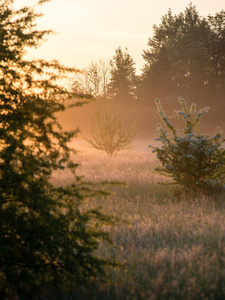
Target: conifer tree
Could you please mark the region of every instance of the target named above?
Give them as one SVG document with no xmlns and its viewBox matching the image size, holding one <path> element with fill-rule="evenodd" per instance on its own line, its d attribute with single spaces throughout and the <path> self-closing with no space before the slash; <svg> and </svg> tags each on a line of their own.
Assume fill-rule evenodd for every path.
<svg viewBox="0 0 225 300">
<path fill-rule="evenodd" d="M 156 99 L 156 103 L 160 117 L 166 127 L 166 130 L 159 124 L 157 129 L 158 137 L 156 140 L 161 142 L 162 146 L 152 147 L 162 165 L 156 168 L 156 171 L 172 178 L 171 184 L 177 186 L 174 190 L 176 195 L 185 194 L 195 196 L 203 194 L 209 196 L 214 196 L 224 192 L 225 184 L 225 151 L 222 145 L 224 141 L 220 129 L 212 136 L 200 134 L 196 129 L 200 122 L 204 114 L 208 112 L 209 108 L 200 109 L 198 112 L 194 103 L 188 108 L 186 101 L 180 97 L 179 101 L 182 108 L 180 111 L 174 111 L 173 115 L 168 118 L 161 104 L 159 99 Z M 182 132 L 175 128 L 171 120 L 173 117 L 184 122 L 185 125 Z"/>
<path fill-rule="evenodd" d="M 136 98 L 136 90 L 138 82 L 138 78 L 135 73 L 136 71 L 135 64 L 131 56 L 126 48 L 126 51 L 122 51 L 121 47 L 118 47 L 115 54 L 110 62 L 110 74 L 109 93 L 114 100 L 123 101 L 129 101 Z"/>
</svg>

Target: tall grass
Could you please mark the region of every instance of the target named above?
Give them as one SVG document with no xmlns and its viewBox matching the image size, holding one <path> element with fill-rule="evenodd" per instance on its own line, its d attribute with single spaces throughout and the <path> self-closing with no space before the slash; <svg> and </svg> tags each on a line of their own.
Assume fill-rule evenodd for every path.
<svg viewBox="0 0 225 300">
<path fill-rule="evenodd" d="M 99 251 L 99 255 L 114 254 L 125 267 L 107 270 L 108 281 L 104 283 L 97 283 L 87 289 L 74 293 L 74 299 L 154 299 L 225 299 L 225 200 L 222 196 L 217 202 L 207 198 L 185 199 L 178 201 L 171 197 L 168 186 L 158 185 L 158 181 L 167 181 L 154 172 L 154 168 L 158 163 L 147 147 L 141 151 L 133 149 L 119 152 L 116 157 L 109 157 L 94 150 L 84 149 L 79 152 L 75 158 L 80 164 L 79 173 L 83 175 L 86 180 L 97 182 L 109 180 L 118 181 L 125 181 L 127 185 L 113 185 L 106 188 L 111 191 L 111 195 L 104 198 L 97 198 L 90 200 L 89 207 L 101 206 L 104 213 L 115 215 L 129 222 L 121 222 L 116 226 L 110 229 L 115 242 L 118 247 L 109 249 L 103 246 Z M 61 174 L 55 174 L 53 179 L 56 184 L 65 184 L 72 180 L 71 174 L 65 172 Z"/>
</svg>

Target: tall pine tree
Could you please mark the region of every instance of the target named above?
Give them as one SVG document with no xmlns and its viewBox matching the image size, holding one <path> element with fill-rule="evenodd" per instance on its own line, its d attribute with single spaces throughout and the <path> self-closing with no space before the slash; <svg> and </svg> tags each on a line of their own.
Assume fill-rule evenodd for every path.
<svg viewBox="0 0 225 300">
<path fill-rule="evenodd" d="M 136 73 L 135 64 L 132 58 L 127 49 L 123 52 L 120 46 L 116 51 L 116 53 L 110 62 L 110 74 L 109 93 L 112 99 L 121 102 L 128 102 L 136 98 L 136 91 L 138 79 L 135 73 Z"/>
</svg>

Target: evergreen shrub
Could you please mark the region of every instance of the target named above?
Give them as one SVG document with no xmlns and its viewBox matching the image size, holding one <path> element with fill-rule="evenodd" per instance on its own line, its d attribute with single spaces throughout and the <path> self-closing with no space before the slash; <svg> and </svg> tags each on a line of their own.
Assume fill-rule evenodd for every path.
<svg viewBox="0 0 225 300">
<path fill-rule="evenodd" d="M 162 146 L 153 147 L 153 151 L 157 156 L 162 165 L 156 168 L 156 171 L 172 178 L 171 184 L 176 185 L 175 192 L 179 194 L 181 193 L 195 195 L 200 194 L 209 195 L 213 195 L 221 193 L 225 187 L 224 183 L 225 173 L 225 151 L 221 144 L 225 141 L 222 137 L 222 132 L 218 129 L 214 135 L 205 135 L 196 130 L 196 126 L 200 123 L 202 116 L 208 112 L 209 108 L 205 108 L 198 111 L 196 109 L 196 105 L 192 104 L 189 109 L 186 102 L 184 99 L 179 98 L 179 100 L 182 110 L 173 112 L 175 113 L 170 117 L 166 116 L 159 99 L 156 99 L 156 103 L 160 117 L 167 129 L 164 129 L 159 123 L 157 130 L 158 136 L 155 140 L 162 143 Z M 185 126 L 181 132 L 175 128 L 171 121 L 172 117 L 184 122 Z"/>
</svg>

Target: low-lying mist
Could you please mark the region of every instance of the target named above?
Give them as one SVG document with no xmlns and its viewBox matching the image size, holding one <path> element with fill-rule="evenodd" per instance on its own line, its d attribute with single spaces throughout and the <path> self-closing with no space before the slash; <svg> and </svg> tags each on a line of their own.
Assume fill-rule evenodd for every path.
<svg viewBox="0 0 225 300">
<path fill-rule="evenodd" d="M 123 101 L 115 101 L 108 99 L 96 98 L 96 99 L 82 106 L 67 109 L 67 110 L 56 115 L 57 116 L 64 130 L 72 130 L 79 127 L 80 131 L 78 135 L 81 138 L 90 138 L 91 134 L 91 130 L 95 122 L 96 113 L 99 112 L 103 114 L 105 110 L 110 114 L 119 114 L 123 123 L 125 126 L 134 124 L 137 132 L 136 138 L 140 140 L 151 140 L 155 138 L 156 128 L 158 123 L 162 123 L 158 115 L 156 106 L 153 99 L 150 99 L 148 103 L 144 102 L 138 102 L 136 99 L 129 102 Z M 199 126 L 199 130 L 204 134 L 213 134 L 218 126 L 223 130 L 225 130 L 223 114 L 224 110 L 220 107 L 212 106 L 206 116 L 204 116 Z M 174 110 L 180 110 L 179 104 L 177 99 L 169 103 L 162 99 L 162 103 L 167 115 L 171 115 Z M 177 120 L 173 120 L 176 128 L 183 129 L 183 124 Z M 204 106 L 197 105 L 197 109 L 203 108 Z"/>
</svg>

